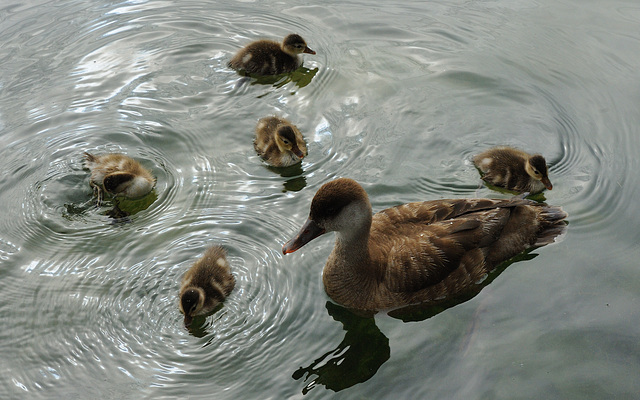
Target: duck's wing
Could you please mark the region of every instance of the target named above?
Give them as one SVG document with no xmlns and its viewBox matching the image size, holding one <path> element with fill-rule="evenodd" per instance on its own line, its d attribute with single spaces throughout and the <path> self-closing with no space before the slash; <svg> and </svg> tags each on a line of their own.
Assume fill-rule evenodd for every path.
<svg viewBox="0 0 640 400">
<path fill-rule="evenodd" d="M 375 217 L 370 239 L 378 245 L 372 247 L 376 253 L 371 255 L 383 265 L 385 284 L 391 292 L 410 294 L 443 283 L 453 287 L 449 289 L 453 292 L 459 291 L 455 286 L 462 283 L 457 281 L 445 282 L 454 272 L 462 269 L 463 275 L 468 277 L 467 281 L 472 282 L 488 272 L 485 260 L 485 248 L 498 240 L 511 212 L 508 202 L 482 199 L 478 201 L 460 200 L 408 204 L 406 208 L 398 207 L 388 215 L 390 209 Z M 401 218 L 399 213 L 413 211 L 412 215 Z"/>
<path fill-rule="evenodd" d="M 523 199 L 520 195 L 509 199 L 451 199 L 409 203 L 385 209 L 379 212 L 374 215 L 374 222 L 382 226 L 389 226 L 399 224 L 407 224 L 411 223 L 426 224 L 453 219 L 469 213 L 507 207 L 513 207 L 524 204 L 532 204 L 532 201 Z"/>
</svg>

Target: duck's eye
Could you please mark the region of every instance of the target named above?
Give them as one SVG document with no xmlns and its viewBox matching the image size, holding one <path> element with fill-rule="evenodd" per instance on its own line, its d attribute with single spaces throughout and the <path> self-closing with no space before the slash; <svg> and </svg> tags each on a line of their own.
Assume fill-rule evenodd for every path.
<svg viewBox="0 0 640 400">
<path fill-rule="evenodd" d="M 197 306 L 198 305 L 193 305 L 195 306 L 192 306 L 189 312 L 189 314 L 191 314 L 195 313 Z"/>
<path fill-rule="evenodd" d="M 287 145 L 291 143 L 286 139 L 285 140 L 284 138 L 283 143 Z"/>
</svg>

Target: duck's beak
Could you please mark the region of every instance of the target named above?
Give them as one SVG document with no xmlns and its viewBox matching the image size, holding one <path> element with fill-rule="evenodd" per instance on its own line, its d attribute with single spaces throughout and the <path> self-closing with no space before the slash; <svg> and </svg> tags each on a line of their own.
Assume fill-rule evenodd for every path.
<svg viewBox="0 0 640 400">
<path fill-rule="evenodd" d="M 189 315 L 185 315 L 184 320 L 184 324 L 187 329 L 189 328 L 194 318 Z"/>
<path fill-rule="evenodd" d="M 553 186 L 548 177 L 543 177 L 541 180 L 541 181 L 548 190 L 552 190 Z"/>
<path fill-rule="evenodd" d="M 305 47 L 304 51 L 302 52 L 305 53 L 315 55 L 316 53 L 316 52 L 308 47 Z"/>
<path fill-rule="evenodd" d="M 291 151 L 298 157 L 302 159 L 304 156 L 303 152 L 301 151 L 297 145 L 293 145 L 295 146 L 292 146 Z"/>
<path fill-rule="evenodd" d="M 295 238 L 287 242 L 283 247 L 283 254 L 291 253 L 297 250 L 315 238 L 325 233 L 325 230 L 320 227 L 312 220 L 308 219 L 299 232 Z"/>
</svg>

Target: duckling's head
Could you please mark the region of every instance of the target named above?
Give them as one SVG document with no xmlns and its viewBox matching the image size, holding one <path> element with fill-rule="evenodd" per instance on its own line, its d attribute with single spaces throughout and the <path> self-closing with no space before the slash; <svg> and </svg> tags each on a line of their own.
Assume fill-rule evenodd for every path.
<svg viewBox="0 0 640 400">
<path fill-rule="evenodd" d="M 297 144 L 296 134 L 294 130 L 291 126 L 287 125 L 283 125 L 278 128 L 276 132 L 276 142 L 278 147 L 282 152 L 289 151 L 295 154 L 300 159 L 304 158 L 304 153 L 300 149 Z"/>
<path fill-rule="evenodd" d="M 346 178 L 339 178 L 333 181 L 324 184 L 315 195 L 312 201 L 308 219 L 296 237 L 288 242 L 283 247 L 283 253 L 287 254 L 295 251 L 313 239 L 327 232 L 334 231 L 338 232 L 338 241 L 341 238 L 368 237 L 372 219 L 371 206 L 365 191 L 356 181 Z"/>
<path fill-rule="evenodd" d="M 205 295 L 204 291 L 200 288 L 196 287 L 192 287 L 183 291 L 181 295 L 180 302 L 180 311 L 185 315 L 184 322 L 185 326 L 189 327 L 192 321 L 193 317 L 197 315 L 202 309 L 204 305 L 205 299 Z"/>
<path fill-rule="evenodd" d="M 545 159 L 542 155 L 535 155 L 530 157 L 528 161 L 525 166 L 526 172 L 533 178 L 539 181 L 541 181 L 548 190 L 552 190 L 553 187 L 548 177 L 548 170 Z"/>
<path fill-rule="evenodd" d="M 307 45 L 305 41 L 300 35 L 296 34 L 290 34 L 283 39 L 282 47 L 283 51 L 291 55 L 295 55 L 303 53 L 316 54 L 316 52 L 310 49 Z"/>
<path fill-rule="evenodd" d="M 120 195 L 131 198 L 137 198 L 142 197 L 149 193 L 153 188 L 155 184 L 155 180 L 143 175 L 139 175 L 129 172 L 117 172 L 106 175 L 104 178 L 103 183 L 105 191 L 115 196 Z"/>
</svg>

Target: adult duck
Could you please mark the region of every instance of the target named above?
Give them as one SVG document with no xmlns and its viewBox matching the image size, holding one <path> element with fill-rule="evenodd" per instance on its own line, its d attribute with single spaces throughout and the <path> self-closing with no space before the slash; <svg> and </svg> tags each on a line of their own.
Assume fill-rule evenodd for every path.
<svg viewBox="0 0 640 400">
<path fill-rule="evenodd" d="M 531 155 L 521 150 L 506 146 L 492 148 L 473 157 L 473 161 L 476 166 L 482 173 L 482 179 L 489 184 L 494 186 L 499 187 L 515 192 L 521 193 L 528 192 L 531 194 L 541 193 L 545 188 L 551 191 L 553 187 L 548 176 L 548 169 L 545 158 L 539 154 Z"/>
<path fill-rule="evenodd" d="M 230 68 L 250 74 L 265 76 L 266 75 L 277 75 L 292 72 L 301 66 L 302 62 L 299 55 L 303 53 L 312 54 L 316 54 L 316 52 L 310 49 L 303 38 L 297 34 L 290 34 L 286 36 L 281 44 L 277 42 L 269 40 L 260 40 L 252 42 L 240 50 L 231 60 L 228 64 Z"/>
<path fill-rule="evenodd" d="M 408 203 L 380 211 L 374 215 L 366 192 L 355 180 L 340 178 L 323 185 L 314 196 L 308 219 L 296 237 L 283 246 L 283 254 L 294 252 L 313 239 L 327 232 L 336 231 L 336 242 L 323 271 L 323 281 L 326 292 L 336 302 L 350 309 L 373 311 L 442 300 L 459 293 L 482 281 L 497 265 L 529 249 L 552 243 L 564 230 L 566 213 L 560 208 L 516 197 L 508 200 L 478 199 L 455 199 Z"/>
</svg>

